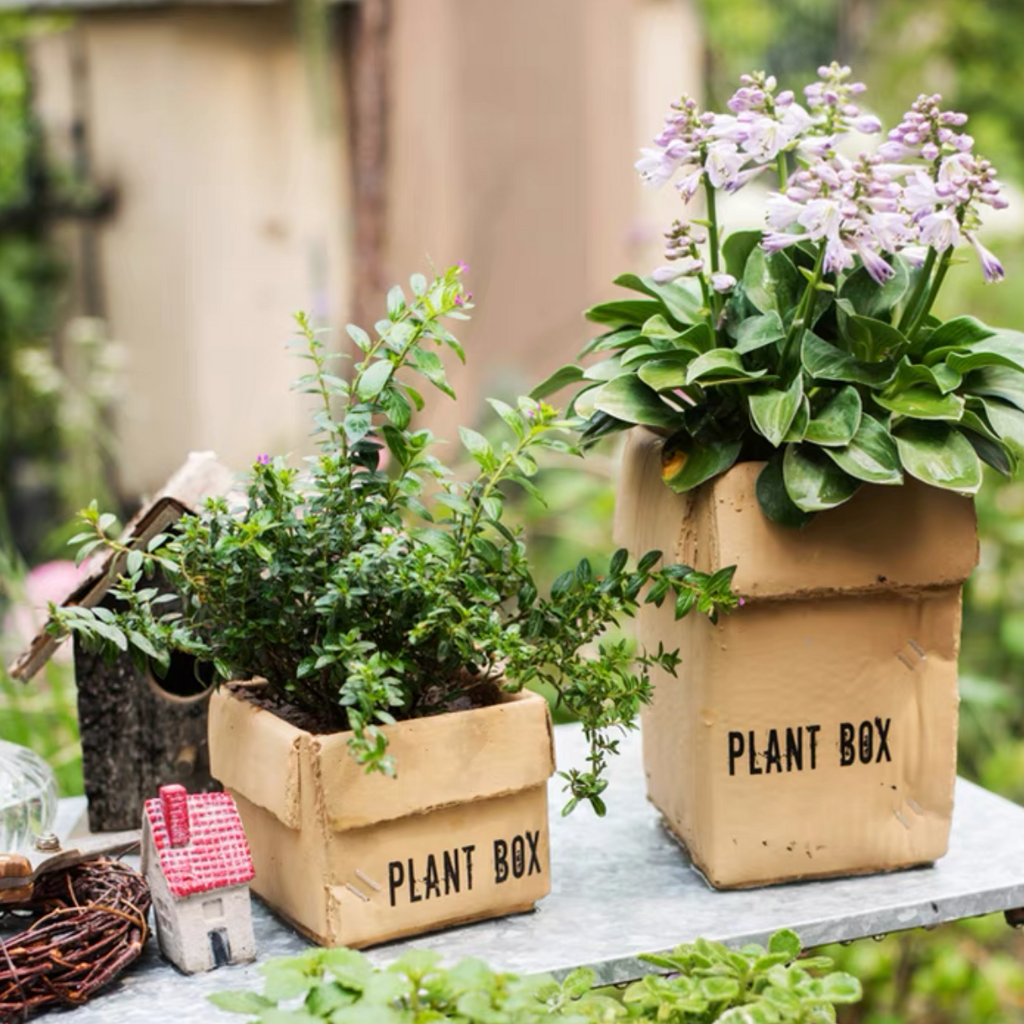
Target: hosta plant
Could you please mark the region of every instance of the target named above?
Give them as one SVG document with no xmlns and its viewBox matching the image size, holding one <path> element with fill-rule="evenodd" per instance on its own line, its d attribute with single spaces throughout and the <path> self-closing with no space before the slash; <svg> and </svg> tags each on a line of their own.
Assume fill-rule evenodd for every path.
<svg viewBox="0 0 1024 1024">
<path fill-rule="evenodd" d="M 317 452 L 303 473 L 279 457 L 259 456 L 240 499 L 218 498 L 143 549 L 127 547 L 113 535 L 114 518 L 91 507 L 82 514 L 79 557 L 101 548 L 114 551 L 114 608 L 52 608 L 51 632 L 77 634 L 87 646 L 130 652 L 142 664 L 165 665 L 178 650 L 212 664 L 222 679 L 264 678 L 275 696 L 309 714 L 317 731 L 352 729 L 352 753 L 371 771 L 396 772 L 381 725 L 465 707 L 533 683 L 547 683 L 584 726 L 591 745 L 588 768 L 565 771 L 571 806 L 585 798 L 602 814 L 605 755 L 615 750 L 620 729 L 634 727 L 640 705 L 651 698 L 650 667 L 673 671 L 679 659 L 674 651 L 633 651 L 625 641 L 600 638 L 620 616 L 632 615 L 640 601 L 672 601 L 678 618 L 695 609 L 712 617 L 734 605 L 728 570 L 709 577 L 679 565 L 660 565 L 660 552 L 647 553 L 632 567 L 620 550 L 599 575 L 586 559 L 556 579 L 548 596 L 538 593 L 522 536 L 503 522 L 503 504 L 510 486 L 534 492 L 535 459 L 547 450 L 576 453 L 573 435 L 554 408 L 526 397 L 515 406 L 492 400 L 508 436 L 497 448 L 473 429 L 460 432 L 476 473 L 458 477 L 432 453 L 432 436 L 411 424 L 413 409 L 424 406 L 416 378 L 451 396 L 438 347 L 463 355 L 459 343 L 442 321 L 464 319 L 471 307 L 456 266 L 432 281 L 414 274 L 409 295 L 394 287 L 373 336 L 353 325 L 348 332 L 363 355 L 347 379 L 330 371 L 330 357 L 316 331 L 300 316 L 300 352 L 310 367 L 297 386 L 314 397 Z M 145 578 L 160 569 L 176 594 L 162 594 Z"/>
<path fill-rule="evenodd" d="M 859 1001 L 861 984 L 849 974 L 829 971 L 833 962 L 823 957 L 800 959 L 801 943 L 794 932 L 783 930 L 772 936 L 767 949 L 754 943 L 737 951 L 700 939 L 663 956 L 643 956 L 652 966 L 672 972 L 671 976 L 650 975 L 626 988 L 624 992 L 594 991 L 595 974 L 586 968 L 574 971 L 561 983 L 547 976 L 520 977 L 498 973 L 479 960 L 466 960 L 445 969 L 438 954 L 426 951 L 410 952 L 385 969 L 375 968 L 363 954 L 347 949 L 310 951 L 297 958 L 274 960 L 260 968 L 265 977 L 263 992 L 239 991 L 217 993 L 209 998 L 219 1007 L 265 1024 L 312 1024 L 325 1020 L 337 1024 L 424 1024 L 446 1020 L 463 1024 L 597 1024 L 676 1021 L 680 1024 L 823 1024 L 836 1021 L 835 1006 Z"/>
<path fill-rule="evenodd" d="M 586 316 L 604 329 L 585 350 L 603 355 L 596 365 L 565 367 L 533 392 L 539 398 L 576 383 L 575 409 L 584 443 L 640 423 L 666 436 L 663 478 L 674 491 L 688 491 L 743 461 L 765 461 L 756 490 L 764 514 L 781 524 L 804 525 L 814 514 L 846 502 L 863 484 L 898 485 L 908 476 L 968 495 L 978 491 L 982 461 L 1010 475 L 1024 447 L 1024 334 L 961 316 L 942 322 L 933 315 L 934 304 L 961 242 L 975 248 L 987 281 L 1002 279 L 1002 266 L 976 237 L 983 208 L 1005 206 L 992 166 L 974 153 L 963 114 L 943 109 L 940 96 L 920 96 L 881 146 L 866 148 L 881 124 L 856 105 L 864 85 L 850 81 L 850 70 L 833 64 L 805 92 L 805 106 L 763 73 L 745 76 L 726 113 L 701 112 L 691 98 L 675 103 L 655 144 L 636 166 L 655 185 L 674 179 L 685 202 L 703 195 L 706 216 L 667 231 L 666 263 L 648 276 L 624 275 L 616 281 L 635 295 L 592 308 Z M 760 181 L 765 187 L 765 228 L 721 237 L 716 197 Z"/>
</svg>

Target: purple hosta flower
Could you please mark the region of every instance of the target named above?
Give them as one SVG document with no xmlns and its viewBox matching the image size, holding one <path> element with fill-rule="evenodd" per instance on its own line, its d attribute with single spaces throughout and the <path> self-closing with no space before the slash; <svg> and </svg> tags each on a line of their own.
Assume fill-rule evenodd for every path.
<svg viewBox="0 0 1024 1024">
<path fill-rule="evenodd" d="M 699 246 L 706 240 L 706 234 L 699 227 L 682 223 L 676 220 L 669 231 L 665 232 L 666 242 L 665 257 L 672 264 L 660 267 L 653 271 L 652 276 L 657 283 L 663 284 L 685 276 L 693 276 L 703 271 L 704 263 L 699 252 Z"/>
<path fill-rule="evenodd" d="M 695 100 L 685 97 L 680 101 L 672 105 L 672 111 L 665 117 L 665 126 L 654 142 L 654 148 L 642 148 L 642 158 L 634 165 L 646 183 L 659 187 L 669 181 L 681 167 L 702 164 L 701 148 L 709 142 L 707 128 L 715 115 L 701 116 Z"/>
<path fill-rule="evenodd" d="M 902 121 L 888 133 L 888 141 L 880 150 L 885 159 L 900 160 L 908 156 L 918 156 L 932 163 L 938 161 L 943 154 L 953 152 L 968 153 L 973 146 L 973 137 L 957 133 L 953 129 L 964 125 L 968 119 L 965 114 L 952 111 L 943 111 L 941 107 L 942 97 L 938 94 L 929 95 L 921 94 L 905 114 Z"/>
<path fill-rule="evenodd" d="M 986 283 L 991 283 L 1002 280 L 1004 276 L 1003 266 L 996 256 L 979 242 L 973 232 L 963 232 L 974 248 L 979 258 Z"/>
<path fill-rule="evenodd" d="M 830 65 L 818 67 L 819 80 L 807 86 L 804 91 L 808 109 L 813 119 L 812 134 L 831 136 L 856 131 L 866 134 L 875 134 L 881 130 L 881 122 L 872 115 L 863 113 L 853 99 L 867 89 L 863 83 L 848 81 L 852 74 L 851 68 L 834 62 Z"/>
<path fill-rule="evenodd" d="M 723 293 L 730 291 L 736 286 L 737 282 L 736 278 L 732 275 L 724 272 L 720 272 L 711 275 L 711 284 L 713 289 L 717 292 Z"/>
<path fill-rule="evenodd" d="M 271 462 L 271 456 L 268 454 L 259 454 L 256 459 L 256 464 L 263 466 L 269 466 Z"/>
<path fill-rule="evenodd" d="M 830 159 L 818 159 L 793 176 L 785 194 L 772 194 L 767 201 L 767 231 L 762 245 L 771 253 L 800 242 L 825 243 L 823 266 L 826 272 L 833 273 L 853 267 L 858 256 L 869 274 L 880 283 L 892 277 L 894 272 L 882 253 L 893 253 L 914 237 L 907 216 L 899 207 L 899 186 L 885 170 L 878 157 L 863 156 L 855 163 L 834 154 Z"/>
</svg>

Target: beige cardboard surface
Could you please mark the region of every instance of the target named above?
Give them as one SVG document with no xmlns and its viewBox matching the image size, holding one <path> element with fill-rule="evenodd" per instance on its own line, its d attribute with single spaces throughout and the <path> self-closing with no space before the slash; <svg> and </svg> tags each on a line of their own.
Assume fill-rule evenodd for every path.
<svg viewBox="0 0 1024 1024">
<path fill-rule="evenodd" d="M 748 600 L 715 626 L 697 615 L 676 624 L 669 602 L 660 610 L 645 605 L 638 619 L 642 642 L 681 648 L 678 677 L 655 673 L 655 702 L 643 712 L 644 755 L 649 795 L 710 881 L 720 887 L 747 886 L 795 878 L 889 870 L 936 859 L 946 851 L 955 776 L 958 697 L 956 668 L 960 629 L 960 582 L 973 566 L 976 552 L 972 509 L 966 515 L 960 498 L 922 487 L 864 488 L 855 515 L 831 522 L 835 512 L 821 515 L 805 530 L 780 534 L 758 511 L 752 488 L 758 467 L 740 466 L 689 499 L 673 495 L 660 481 L 660 453 L 649 435 L 630 438 L 620 487 L 616 527 L 619 539 L 636 554 L 655 547 L 706 570 L 737 562 L 737 589 Z M 916 518 L 931 552 L 917 550 L 908 527 Z"/>
<path fill-rule="evenodd" d="M 213 772 L 236 797 L 257 871 L 251 888 L 310 937 L 326 945 L 367 945 L 452 924 L 528 909 L 550 889 L 546 781 L 554 767 L 547 703 L 532 694 L 517 695 L 494 707 L 402 723 L 388 730 L 400 777 L 367 776 L 351 761 L 344 734 L 317 736 L 298 730 L 222 687 L 211 706 L 210 739 Z M 437 789 L 432 793 L 424 783 L 432 779 Z"/>
<path fill-rule="evenodd" d="M 796 530 L 772 524 L 759 510 L 753 490 L 763 463 L 742 463 L 695 493 L 676 495 L 660 483 L 661 437 L 642 429 L 634 429 L 627 438 L 615 525 L 617 541 L 637 550 L 662 548 L 667 555 L 707 572 L 735 564 L 734 590 L 749 599 L 906 589 L 963 583 L 978 562 L 976 519 L 973 500 L 908 478 L 903 486 L 864 486 L 848 503 L 815 517 L 806 527 Z"/>
</svg>

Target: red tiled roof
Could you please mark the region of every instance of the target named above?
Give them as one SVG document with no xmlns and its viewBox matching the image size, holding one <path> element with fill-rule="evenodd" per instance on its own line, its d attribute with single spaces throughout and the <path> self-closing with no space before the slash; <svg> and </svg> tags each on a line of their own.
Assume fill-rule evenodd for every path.
<svg viewBox="0 0 1024 1024">
<path fill-rule="evenodd" d="M 165 800 L 158 798 L 146 800 L 145 813 L 150 825 L 160 866 L 173 896 L 181 898 L 203 892 L 248 883 L 254 876 L 255 872 L 241 820 L 231 795 L 227 793 L 203 793 L 187 795 L 187 843 L 179 846 L 173 846 L 165 814 Z M 161 795 L 173 796 L 165 791 L 179 787 L 165 787 Z"/>
</svg>

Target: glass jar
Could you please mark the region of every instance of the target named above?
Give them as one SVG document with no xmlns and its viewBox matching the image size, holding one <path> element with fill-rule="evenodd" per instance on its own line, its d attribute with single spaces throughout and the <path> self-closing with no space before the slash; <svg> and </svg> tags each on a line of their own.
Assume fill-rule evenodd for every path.
<svg viewBox="0 0 1024 1024">
<path fill-rule="evenodd" d="M 57 810 L 57 787 L 53 771 L 43 759 L 27 748 L 0 740 L 0 853 L 25 853 L 32 849 L 37 835 L 52 830 Z"/>
</svg>

